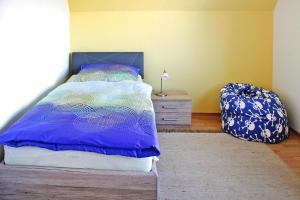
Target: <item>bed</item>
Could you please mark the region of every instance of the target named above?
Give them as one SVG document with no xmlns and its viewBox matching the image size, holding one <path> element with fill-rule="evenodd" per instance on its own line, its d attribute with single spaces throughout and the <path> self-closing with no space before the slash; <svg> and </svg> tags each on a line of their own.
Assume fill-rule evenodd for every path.
<svg viewBox="0 0 300 200">
<path fill-rule="evenodd" d="M 155 160 L 159 152 L 151 94 L 152 88 L 141 81 L 144 75 L 143 64 L 143 53 L 139 52 L 77 52 L 72 53 L 70 71 L 72 76 L 69 80 L 50 93 L 19 120 L 0 137 L 0 142 L 4 144 L 5 158 L 0 167 L 0 191 L 2 199 L 65 199 L 69 198 L 76 199 L 124 199 L 157 199 L 157 176 Z M 119 70 L 128 69 L 123 66 L 134 66 L 133 70 L 139 74 L 138 79 L 132 79 L 132 73 L 119 73 Z M 99 66 L 103 69 L 108 67 L 110 73 L 97 71 L 97 77 L 94 71 Z M 119 68 L 111 74 L 111 66 Z"/>
</svg>

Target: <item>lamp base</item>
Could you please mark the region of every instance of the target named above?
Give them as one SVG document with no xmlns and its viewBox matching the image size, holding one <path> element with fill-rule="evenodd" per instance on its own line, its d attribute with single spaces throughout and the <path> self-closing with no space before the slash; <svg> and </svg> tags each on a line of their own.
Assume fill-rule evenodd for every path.
<svg viewBox="0 0 300 200">
<path fill-rule="evenodd" d="M 157 96 L 163 97 L 167 96 L 167 93 L 161 92 L 154 94 Z"/>
</svg>

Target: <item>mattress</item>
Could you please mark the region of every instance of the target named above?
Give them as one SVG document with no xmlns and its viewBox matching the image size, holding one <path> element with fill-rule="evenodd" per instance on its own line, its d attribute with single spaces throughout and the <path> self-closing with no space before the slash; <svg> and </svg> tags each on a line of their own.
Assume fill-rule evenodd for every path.
<svg viewBox="0 0 300 200">
<path fill-rule="evenodd" d="M 42 148 L 30 146 L 25 146 L 17 148 L 16 147 L 4 146 L 5 158 L 4 157 L 5 164 L 10 165 L 23 165 L 36 166 L 59 167 L 88 169 L 116 170 L 140 171 L 147 172 L 151 171 L 153 159 L 153 157 L 149 157 L 139 158 L 129 157 L 114 155 L 106 155 L 92 152 L 76 151 L 71 150 L 59 151 L 54 151 Z"/>
</svg>

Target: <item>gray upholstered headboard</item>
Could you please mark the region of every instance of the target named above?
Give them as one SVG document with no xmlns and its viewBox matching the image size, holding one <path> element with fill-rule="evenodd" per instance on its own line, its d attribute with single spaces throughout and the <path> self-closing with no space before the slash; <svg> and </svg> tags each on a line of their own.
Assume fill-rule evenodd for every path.
<svg viewBox="0 0 300 200">
<path fill-rule="evenodd" d="M 143 79 L 144 77 L 144 53 L 142 52 L 73 52 L 71 56 L 71 60 L 70 71 L 72 75 L 76 74 L 80 71 L 82 63 L 83 64 L 103 63 L 122 64 L 131 65 L 140 68 L 140 74 Z"/>
</svg>

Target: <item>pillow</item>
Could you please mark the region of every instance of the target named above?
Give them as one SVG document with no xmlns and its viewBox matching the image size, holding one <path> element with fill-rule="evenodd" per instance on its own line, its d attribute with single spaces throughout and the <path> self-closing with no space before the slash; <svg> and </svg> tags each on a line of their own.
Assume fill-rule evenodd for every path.
<svg viewBox="0 0 300 200">
<path fill-rule="evenodd" d="M 132 72 L 138 74 L 140 70 L 140 68 L 134 66 L 128 65 L 118 64 L 100 63 L 96 63 L 94 64 L 83 64 L 81 67 L 80 73 L 81 72 L 93 72 L 101 70 L 102 71 L 117 71 Z"/>
<path fill-rule="evenodd" d="M 139 74 L 140 69 L 136 67 L 128 65 L 116 64 L 102 64 L 98 63 L 100 64 L 86 64 L 82 65 L 81 69 L 78 75 L 75 75 L 71 77 L 69 81 L 74 82 L 96 81 L 101 81 L 116 82 L 126 80 L 132 80 L 136 81 L 139 80 Z"/>
</svg>

